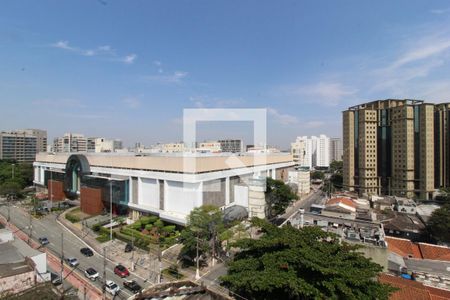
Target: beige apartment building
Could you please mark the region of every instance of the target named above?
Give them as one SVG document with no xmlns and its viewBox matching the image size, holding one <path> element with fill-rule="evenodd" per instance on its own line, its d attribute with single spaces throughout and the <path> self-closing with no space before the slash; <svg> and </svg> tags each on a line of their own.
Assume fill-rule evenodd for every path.
<svg viewBox="0 0 450 300">
<path fill-rule="evenodd" d="M 343 182 L 344 188 L 356 191 L 360 194 L 375 195 L 373 194 L 395 195 L 425 199 L 432 199 L 435 189 L 447 185 L 435 181 L 435 144 L 441 140 L 435 133 L 435 112 L 441 106 L 417 100 L 405 100 L 390 99 L 381 100 L 354 106 L 343 112 L 343 161 L 344 175 Z M 436 168 L 449 169 L 441 165 Z"/>
<path fill-rule="evenodd" d="M 23 129 L 25 130 L 5 131 L 0 132 L 0 159 L 14 160 L 18 162 L 33 162 L 37 153 L 46 151 L 47 143 L 47 133 L 45 130 L 35 129 Z"/>
</svg>

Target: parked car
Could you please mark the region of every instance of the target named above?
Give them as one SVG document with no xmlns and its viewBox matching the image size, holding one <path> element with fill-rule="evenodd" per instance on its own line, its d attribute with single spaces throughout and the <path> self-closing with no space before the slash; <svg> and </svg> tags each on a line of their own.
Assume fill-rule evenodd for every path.
<svg viewBox="0 0 450 300">
<path fill-rule="evenodd" d="M 90 267 L 91 268 L 87 268 L 84 273 L 85 273 L 85 276 L 90 279 L 90 280 L 95 281 L 99 276 L 98 272 L 94 269 Z"/>
<path fill-rule="evenodd" d="M 71 267 L 75 267 L 79 265 L 79 263 L 78 259 L 73 257 L 70 257 L 66 259 L 66 261 Z"/>
<path fill-rule="evenodd" d="M 105 284 L 105 290 L 109 293 L 114 296 L 115 295 L 120 292 L 120 287 L 114 282 L 110 280 L 107 280 Z"/>
<path fill-rule="evenodd" d="M 136 294 L 140 292 L 141 292 L 142 288 L 135 280 L 127 280 L 123 282 L 124 287 L 129 290 L 133 293 Z"/>
<path fill-rule="evenodd" d="M 51 272 L 51 283 L 56 286 L 62 284 L 62 281 L 59 275 L 55 273 Z"/>
<path fill-rule="evenodd" d="M 94 255 L 93 251 L 89 248 L 85 247 L 86 248 L 81 248 L 80 251 L 84 256 L 89 257 L 93 256 Z"/>
<path fill-rule="evenodd" d="M 125 247 L 125 250 L 123 250 L 127 253 L 132 251 L 133 250 L 133 246 L 129 243 L 127 243 Z"/>
<path fill-rule="evenodd" d="M 49 239 L 48 241 L 47 237 L 41 237 L 38 239 L 40 244 L 44 246 L 45 245 L 49 244 Z"/>
<path fill-rule="evenodd" d="M 130 274 L 127 268 L 122 265 L 118 264 L 120 265 L 117 265 L 114 269 L 114 273 L 119 276 L 123 278 L 124 277 L 126 277 L 130 275 Z"/>
</svg>

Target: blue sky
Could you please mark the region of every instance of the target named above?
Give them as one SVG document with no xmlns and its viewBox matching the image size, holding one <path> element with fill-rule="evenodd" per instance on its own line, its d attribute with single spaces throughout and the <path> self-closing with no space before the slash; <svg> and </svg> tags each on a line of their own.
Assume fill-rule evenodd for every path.
<svg viewBox="0 0 450 300">
<path fill-rule="evenodd" d="M 182 114 L 184 108 L 268 108 L 268 139 L 270 144 L 286 148 L 296 136 L 325 133 L 331 136 L 341 136 L 341 111 L 352 105 L 370 100 L 393 98 L 425 99 L 431 102 L 450 102 L 450 3 L 446 1 L 147 1 L 35 1 L 5 0 L 0 5 L 0 129 L 33 128 L 47 129 L 50 138 L 68 132 L 76 132 L 88 135 L 121 138 L 129 145 L 139 141 L 145 144 L 182 140 Z M 248 137 L 252 131 L 248 123 L 199 126 L 199 139 L 230 137 Z"/>
</svg>

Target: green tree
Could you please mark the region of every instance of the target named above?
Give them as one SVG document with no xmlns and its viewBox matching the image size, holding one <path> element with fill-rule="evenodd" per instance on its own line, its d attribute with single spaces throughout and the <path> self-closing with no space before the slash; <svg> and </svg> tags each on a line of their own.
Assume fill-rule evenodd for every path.
<svg viewBox="0 0 450 300">
<path fill-rule="evenodd" d="M 311 174 L 311 179 L 316 180 L 322 180 L 326 177 L 325 176 L 324 172 L 320 171 L 312 171 Z"/>
<path fill-rule="evenodd" d="M 430 218 L 427 223 L 427 231 L 431 234 L 433 238 L 441 242 L 450 243 L 450 203 L 446 203 L 438 209 L 433 212 Z"/>
<path fill-rule="evenodd" d="M 187 219 L 187 226 L 181 233 L 180 240 L 183 245 L 183 247 L 178 257 L 186 263 L 193 263 L 196 257 L 197 243 L 198 238 L 199 252 L 199 256 L 212 256 L 213 248 L 214 245 L 214 251 L 218 251 L 220 242 L 218 237 L 225 230 L 223 220 L 223 213 L 218 207 L 211 205 L 206 205 L 199 207 L 192 210 Z"/>
<path fill-rule="evenodd" d="M 343 169 L 343 161 L 339 161 L 333 160 L 330 164 L 330 169 L 331 173 L 342 173 Z"/>
<path fill-rule="evenodd" d="M 382 271 L 382 267 L 373 262 L 357 251 L 360 246 L 341 243 L 335 234 L 325 232 L 317 227 L 306 227 L 300 230 L 287 226 L 280 228 L 263 220 L 255 219 L 251 221 L 264 232 L 260 239 L 243 239 L 236 242 L 235 246 L 241 250 L 229 265 L 228 274 L 220 278 L 222 284 L 234 292 L 248 299 L 388 299 L 389 293 L 393 291 L 391 287 L 379 283 L 375 280 L 378 274 Z"/>
<path fill-rule="evenodd" d="M 280 214 L 284 213 L 286 209 L 293 200 L 298 199 L 298 196 L 293 192 L 291 188 L 282 181 L 273 179 L 268 177 L 266 181 L 266 192 L 265 194 L 267 210 L 267 217 L 272 218 Z"/>
</svg>

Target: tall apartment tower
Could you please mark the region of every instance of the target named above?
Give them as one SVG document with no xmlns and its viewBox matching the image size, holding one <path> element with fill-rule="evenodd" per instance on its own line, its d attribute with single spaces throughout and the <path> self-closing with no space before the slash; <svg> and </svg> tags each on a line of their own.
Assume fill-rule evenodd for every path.
<svg viewBox="0 0 450 300">
<path fill-rule="evenodd" d="M 343 184 L 345 188 L 356 191 L 360 194 L 373 194 L 394 195 L 427 199 L 431 198 L 435 188 L 434 151 L 435 140 L 434 129 L 435 105 L 416 100 L 403 100 L 390 99 L 376 101 L 351 107 L 343 113 Z"/>
<path fill-rule="evenodd" d="M 8 159 L 20 162 L 33 162 L 35 159 L 36 153 L 41 152 L 45 152 L 47 147 L 47 133 L 45 130 L 35 129 L 23 129 L 25 130 L 6 131 L 0 132 L 0 159 Z"/>
<path fill-rule="evenodd" d="M 314 167 L 328 167 L 330 162 L 329 155 L 329 143 L 330 141 L 328 137 L 324 135 L 320 135 L 319 137 L 315 136 L 311 136 L 309 139 L 307 136 L 297 137 L 296 141 L 291 144 L 291 153 L 293 156 L 294 161 L 296 161 L 300 167 L 306 167 L 310 169 Z"/>
<path fill-rule="evenodd" d="M 341 161 L 342 159 L 342 139 L 340 138 L 330 138 L 330 162 L 333 161 Z"/>
</svg>

